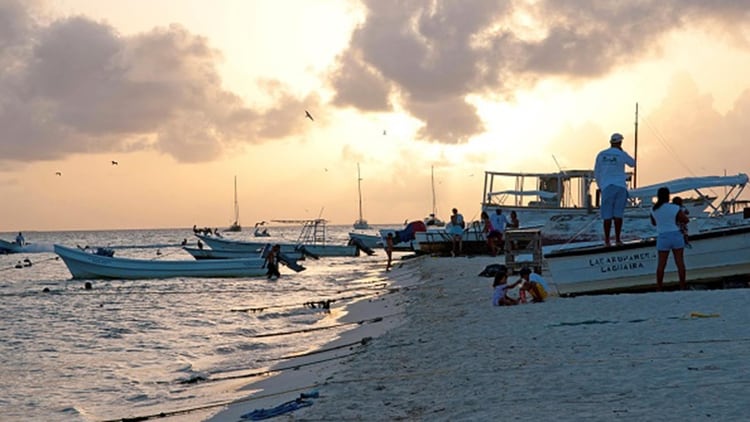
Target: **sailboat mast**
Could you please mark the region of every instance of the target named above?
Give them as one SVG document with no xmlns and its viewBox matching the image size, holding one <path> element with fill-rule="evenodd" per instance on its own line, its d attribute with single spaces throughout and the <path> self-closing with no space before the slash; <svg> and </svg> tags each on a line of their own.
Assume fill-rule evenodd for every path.
<svg viewBox="0 0 750 422">
<path fill-rule="evenodd" d="M 632 188 L 637 188 L 637 168 L 638 160 L 637 162 L 638 156 L 638 103 L 636 103 L 635 112 L 635 123 L 634 146 L 634 158 L 636 162 L 636 166 L 634 166 L 633 171 L 633 179 Z"/>
<path fill-rule="evenodd" d="M 434 176 L 434 166 L 431 166 L 431 178 L 432 198 L 432 211 L 433 215 L 437 216 L 436 203 L 435 195 Z"/>
<path fill-rule="evenodd" d="M 235 224 L 239 224 L 239 210 L 237 196 L 237 183 L 236 174 L 234 177 L 234 208 L 235 220 Z"/>
<path fill-rule="evenodd" d="M 359 221 L 362 222 L 363 220 L 362 205 L 361 184 L 361 180 L 360 167 L 359 163 L 357 163 L 358 173 L 358 189 L 359 209 Z"/>
</svg>

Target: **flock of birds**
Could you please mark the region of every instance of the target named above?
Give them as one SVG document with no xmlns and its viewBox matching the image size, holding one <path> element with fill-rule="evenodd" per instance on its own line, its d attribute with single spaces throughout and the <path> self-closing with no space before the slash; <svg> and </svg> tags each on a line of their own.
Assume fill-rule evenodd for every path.
<svg viewBox="0 0 750 422">
<path fill-rule="evenodd" d="M 111 165 L 115 166 L 119 165 L 119 162 L 114 160 L 111 160 Z M 62 176 L 62 172 L 60 171 L 58 171 L 54 174 L 57 176 Z"/>
<path fill-rule="evenodd" d="M 305 117 L 311 121 L 315 121 L 311 113 L 307 110 L 305 110 Z M 111 165 L 115 166 L 119 165 L 119 161 L 111 160 Z M 54 174 L 57 176 L 62 176 L 62 171 L 58 171 Z M 386 130 L 383 130 L 383 135 L 386 135 Z M 327 167 L 325 170 L 328 171 Z"/>
</svg>

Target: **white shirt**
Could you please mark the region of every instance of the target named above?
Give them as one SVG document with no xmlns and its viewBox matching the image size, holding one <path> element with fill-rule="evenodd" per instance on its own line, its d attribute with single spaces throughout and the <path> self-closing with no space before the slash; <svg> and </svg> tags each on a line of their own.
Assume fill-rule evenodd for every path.
<svg viewBox="0 0 750 422">
<path fill-rule="evenodd" d="M 490 220 L 494 231 L 498 231 L 504 233 L 506 227 L 509 221 L 505 214 L 499 214 L 495 213 L 490 216 Z"/>
<path fill-rule="evenodd" d="M 505 295 L 505 293 L 508 288 L 509 287 L 507 283 L 496 286 L 494 289 L 493 297 L 492 302 L 493 306 L 499 306 L 500 301 Z"/>
<path fill-rule="evenodd" d="M 677 231 L 680 230 L 676 222 L 676 218 L 677 214 L 680 209 L 678 205 L 670 203 L 665 203 L 656 210 L 651 210 L 651 216 L 655 219 L 657 232 L 659 234 Z"/>
<path fill-rule="evenodd" d="M 594 168 L 594 174 L 597 184 L 602 191 L 608 186 L 613 185 L 627 188 L 625 166 L 635 167 L 635 160 L 626 152 L 618 148 L 611 147 L 602 151 L 597 155 Z"/>
</svg>

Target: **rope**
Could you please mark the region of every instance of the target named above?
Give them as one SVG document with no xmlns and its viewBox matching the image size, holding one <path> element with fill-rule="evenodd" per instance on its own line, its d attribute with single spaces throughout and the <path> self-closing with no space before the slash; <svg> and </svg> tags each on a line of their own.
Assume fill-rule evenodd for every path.
<svg viewBox="0 0 750 422">
<path fill-rule="evenodd" d="M 367 323 L 373 323 L 380 322 L 385 318 L 393 317 L 404 314 L 406 312 L 398 312 L 396 313 L 374 318 L 331 325 L 321 327 L 317 327 L 281 332 L 275 332 L 265 333 L 249 336 L 249 338 L 264 338 L 297 334 L 332 329 L 352 325 L 361 325 Z"/>
<path fill-rule="evenodd" d="M 26 258 L 22 261 L 19 261 L 18 263 L 11 266 L 10 267 L 0 268 L 0 271 L 4 271 L 12 269 L 20 269 L 29 268 L 35 264 L 37 264 L 45 262 L 52 260 L 59 260 L 59 256 L 55 256 L 39 261 L 35 262 L 37 263 L 32 262 L 29 258 Z M 24 262 L 28 263 L 28 265 L 23 265 L 23 263 Z M 19 267 L 18 266 L 19 264 L 23 266 Z"/>
</svg>

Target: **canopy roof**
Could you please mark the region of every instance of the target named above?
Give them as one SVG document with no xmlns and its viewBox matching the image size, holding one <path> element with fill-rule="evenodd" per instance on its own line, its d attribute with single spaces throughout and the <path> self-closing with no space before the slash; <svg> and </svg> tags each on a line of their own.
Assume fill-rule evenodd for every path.
<svg viewBox="0 0 750 422">
<path fill-rule="evenodd" d="M 681 178 L 652 185 L 640 187 L 629 191 L 629 195 L 632 197 L 644 198 L 655 197 L 659 188 L 667 186 L 671 194 L 706 188 L 718 187 L 743 186 L 747 184 L 748 180 L 748 174 L 740 173 L 732 176 L 714 176 L 692 177 Z"/>
<path fill-rule="evenodd" d="M 488 193 L 488 197 L 503 195 L 531 196 L 538 196 L 544 199 L 557 199 L 557 194 L 553 192 L 544 191 L 540 190 L 526 190 L 522 191 L 518 190 L 504 190 L 502 191 L 492 192 Z"/>
</svg>

